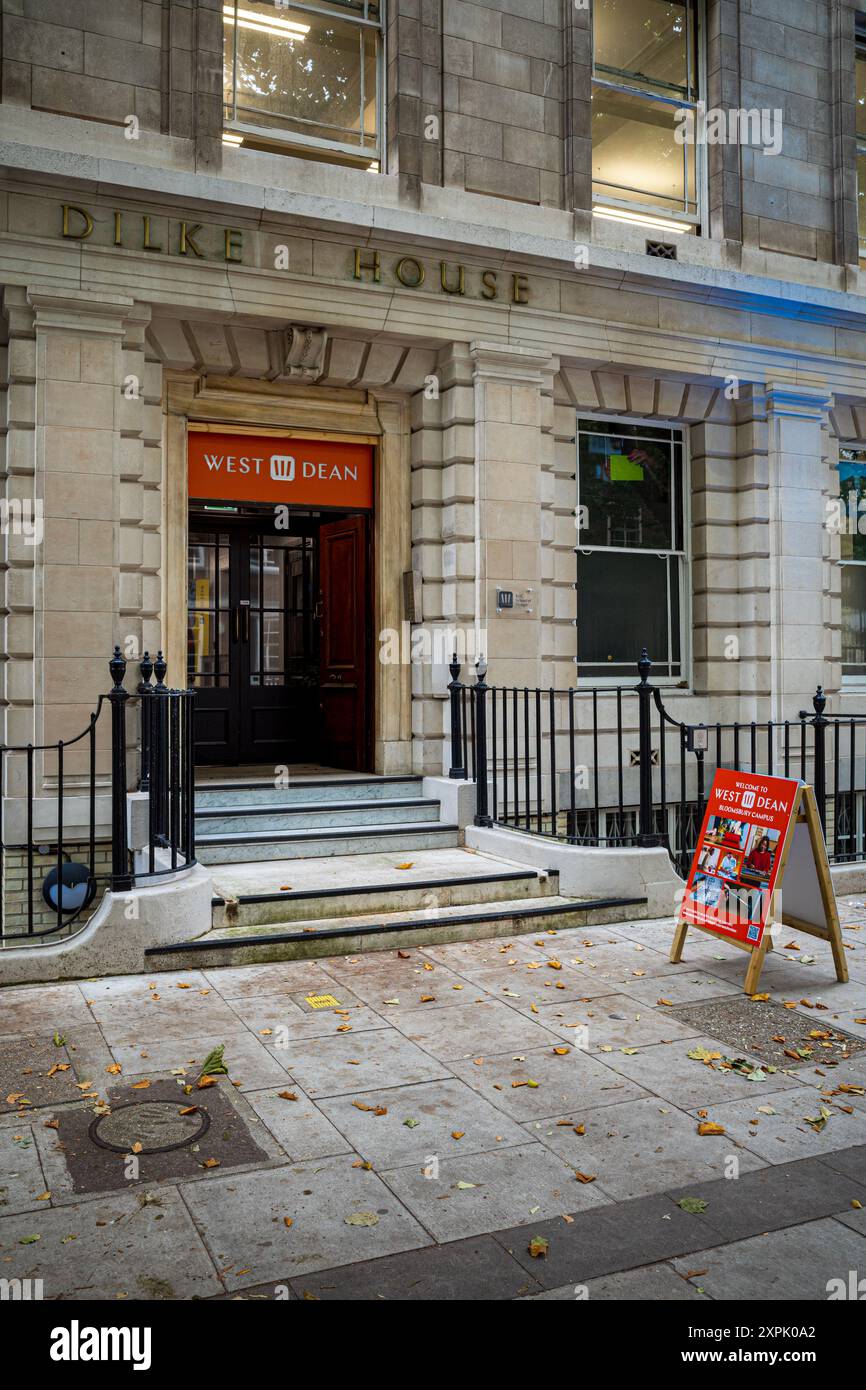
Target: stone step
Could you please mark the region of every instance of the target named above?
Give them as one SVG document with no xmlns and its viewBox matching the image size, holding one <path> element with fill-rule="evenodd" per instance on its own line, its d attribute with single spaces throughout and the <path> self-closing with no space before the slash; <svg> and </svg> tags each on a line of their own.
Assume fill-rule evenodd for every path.
<svg viewBox="0 0 866 1390">
<path fill-rule="evenodd" d="M 197 837 L 196 856 L 204 865 L 238 864 L 259 861 L 396 851 L 405 852 L 408 858 L 416 850 L 458 846 L 459 830 L 456 825 L 437 822 L 412 823 L 401 822 L 388 825 L 342 826 L 318 829 L 311 833 L 307 830 L 237 833 L 229 835 L 207 834 Z"/>
<path fill-rule="evenodd" d="M 362 801 L 367 802 L 420 797 L 422 782 L 421 776 L 297 778 L 292 780 L 291 775 L 288 786 L 274 785 L 273 781 L 232 779 L 199 783 L 195 789 L 195 811 L 213 808 L 248 806 L 257 808 L 267 806 L 289 807 L 309 803 Z"/>
<path fill-rule="evenodd" d="M 196 836 L 229 835 L 240 833 L 256 834 L 297 829 L 313 832 L 319 828 L 343 826 L 378 826 L 395 822 L 410 823 L 439 822 L 440 805 L 437 800 L 418 798 L 392 798 L 385 800 L 362 800 L 311 802 L 288 806 L 274 804 L 250 806 L 240 804 L 196 809 Z"/>
<path fill-rule="evenodd" d="M 296 861 L 290 861 L 284 868 L 285 890 L 220 896 L 214 899 L 212 923 L 215 929 L 226 927 L 252 927 L 289 923 L 297 919 L 321 921 L 368 914 L 389 914 L 408 911 L 489 904 L 527 898 L 539 899 L 556 894 L 558 874 L 519 869 L 447 878 L 420 878 L 413 882 L 399 881 L 407 875 L 395 873 L 396 882 L 383 881 L 296 891 L 290 886 Z"/>
<path fill-rule="evenodd" d="M 195 941 L 167 947 L 152 947 L 145 953 L 156 968 L 177 969 L 203 965 L 240 965 L 271 961 L 310 958 L 495 937 L 508 937 L 532 931 L 553 931 L 570 927 L 603 925 L 633 917 L 635 907 L 646 905 L 646 898 L 573 899 L 556 897 L 539 899 L 525 898 L 495 903 L 430 910 L 329 919 L 275 923 L 268 927 L 240 927 L 215 929 Z"/>
</svg>

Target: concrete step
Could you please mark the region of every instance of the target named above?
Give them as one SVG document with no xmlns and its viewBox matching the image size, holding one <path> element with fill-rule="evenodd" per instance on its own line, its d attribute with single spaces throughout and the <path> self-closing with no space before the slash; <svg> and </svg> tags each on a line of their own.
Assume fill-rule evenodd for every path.
<svg viewBox="0 0 866 1390">
<path fill-rule="evenodd" d="M 420 823 L 402 822 L 383 825 L 350 825 L 310 830 L 235 833 L 225 835 L 207 834 L 197 837 L 196 856 L 205 865 L 238 864 L 259 861 L 396 851 L 405 852 L 408 858 L 417 850 L 458 846 L 459 830 L 456 825 L 432 821 Z"/>
<path fill-rule="evenodd" d="M 362 801 L 385 801 L 420 797 L 422 777 L 405 775 L 389 777 L 339 777 L 290 779 L 288 786 L 275 786 L 273 781 L 232 779 L 199 783 L 195 789 L 195 811 L 217 808 L 248 806 L 257 808 L 267 806 L 289 807 L 309 803 Z"/>
<path fill-rule="evenodd" d="M 396 882 L 376 882 L 294 891 L 291 885 L 295 860 L 284 867 L 285 890 L 215 897 L 213 908 L 213 926 L 250 928 L 291 922 L 297 919 L 321 921 L 368 914 L 393 914 L 399 912 L 491 904 L 508 900 L 543 899 L 556 893 L 558 874 L 539 874 L 535 869 L 507 869 L 503 871 L 440 879 L 430 878 L 407 883 L 404 874 L 395 873 Z"/>
<path fill-rule="evenodd" d="M 553 931 L 569 927 L 603 925 L 634 916 L 634 909 L 645 904 L 646 898 L 576 899 L 558 897 L 509 899 L 495 903 L 354 916 L 341 918 L 274 923 L 266 927 L 220 927 L 193 942 L 147 950 L 149 962 L 158 968 L 175 969 L 199 965 L 240 965 L 260 962 L 321 957 L 438 943 L 515 935 L 532 931 Z"/>
<path fill-rule="evenodd" d="M 419 798 L 388 798 L 390 799 L 307 802 L 291 805 L 270 804 L 253 806 L 238 804 L 196 810 L 196 836 L 231 835 L 238 833 L 259 833 L 287 830 L 313 830 L 344 825 L 378 826 L 391 823 L 439 822 L 440 806 L 438 800 Z"/>
</svg>

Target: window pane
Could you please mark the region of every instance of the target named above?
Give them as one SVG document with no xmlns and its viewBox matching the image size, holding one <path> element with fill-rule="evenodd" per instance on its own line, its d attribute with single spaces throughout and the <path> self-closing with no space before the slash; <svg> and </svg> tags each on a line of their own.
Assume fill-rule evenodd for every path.
<svg viewBox="0 0 866 1390">
<path fill-rule="evenodd" d="M 338 141 L 372 149 L 376 139 L 377 32 L 328 13 L 320 14 L 262 0 L 241 0 L 236 13 L 228 2 L 224 7 L 225 34 L 224 93 L 227 118 L 255 126 Z M 236 114 L 232 108 L 232 88 L 236 63 Z M 346 6 L 353 14 L 356 6 Z"/>
<path fill-rule="evenodd" d="M 866 242 L 866 154 L 858 154 L 857 161 L 858 187 L 858 230 L 861 243 Z"/>
<path fill-rule="evenodd" d="M 598 553 L 577 556 L 577 611 L 578 661 L 581 676 L 623 676 L 624 672 L 633 673 L 642 647 L 646 646 L 653 661 L 656 674 L 681 675 L 679 607 L 679 560 L 650 555 Z"/>
<path fill-rule="evenodd" d="M 858 136 L 866 137 L 866 53 L 859 53 L 855 64 L 856 76 L 856 129 Z"/>
<path fill-rule="evenodd" d="M 580 526 L 577 545 L 640 549 L 674 549 L 675 543 L 672 520 L 671 444 L 610 434 L 588 435 L 581 433 L 579 437 L 579 486 Z M 681 504 L 681 492 L 678 488 L 677 505 Z"/>
<path fill-rule="evenodd" d="M 653 86 L 690 99 L 696 99 L 696 29 L 693 4 L 668 0 L 594 0 L 593 34 L 595 71 L 606 79 L 627 81 L 630 85 Z"/>
<path fill-rule="evenodd" d="M 697 213 L 695 162 L 695 147 L 693 143 L 677 144 L 675 137 L 677 107 L 595 86 L 592 95 L 593 194 L 641 204 L 650 204 L 668 212 L 686 212 L 692 216 Z"/>
<path fill-rule="evenodd" d="M 842 657 L 843 673 L 851 675 L 866 675 L 866 566 L 855 564 L 842 565 Z"/>
<path fill-rule="evenodd" d="M 861 528 L 866 533 L 866 450 L 840 448 L 838 468 L 841 505 L 840 530 L 840 554 L 842 559 L 866 560 L 866 534 L 861 534 Z"/>
</svg>

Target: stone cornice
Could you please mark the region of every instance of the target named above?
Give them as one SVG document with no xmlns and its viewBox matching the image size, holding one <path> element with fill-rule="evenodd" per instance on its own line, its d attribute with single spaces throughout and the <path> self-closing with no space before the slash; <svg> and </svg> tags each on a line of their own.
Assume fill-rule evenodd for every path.
<svg viewBox="0 0 866 1390">
<path fill-rule="evenodd" d="M 660 261 L 595 243 L 589 249 L 590 263 L 586 270 L 574 270 L 573 220 L 568 213 L 545 210 L 542 222 L 554 235 L 536 234 L 521 228 L 446 214 L 433 189 L 421 210 L 400 205 L 395 199 L 383 196 L 376 202 L 362 202 L 348 182 L 351 197 L 264 186 L 229 177 L 200 174 L 188 169 L 164 167 L 6 141 L 0 143 L 0 172 L 21 191 L 23 184 L 83 191 L 157 201 L 163 206 L 220 217 L 229 212 L 257 220 L 262 228 L 350 229 L 360 242 L 405 244 L 408 238 L 421 249 L 450 256 L 484 249 L 503 264 L 550 269 L 586 278 L 584 283 L 664 294 L 707 304 L 832 325 L 866 326 L 866 297 L 823 285 L 762 276 L 716 264 Z M 460 209 L 491 215 L 487 206 L 492 200 L 453 194 Z M 827 268 L 842 279 L 842 268 Z"/>
</svg>

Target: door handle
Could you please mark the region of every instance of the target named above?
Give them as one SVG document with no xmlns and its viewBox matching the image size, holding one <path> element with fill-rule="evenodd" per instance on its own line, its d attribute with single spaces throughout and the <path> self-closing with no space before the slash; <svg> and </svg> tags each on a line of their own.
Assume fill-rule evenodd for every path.
<svg viewBox="0 0 866 1390">
<path fill-rule="evenodd" d="M 240 613 L 237 606 L 232 611 L 232 640 L 236 643 L 240 641 Z"/>
<path fill-rule="evenodd" d="M 243 622 L 243 640 L 248 643 L 250 639 L 250 611 L 249 606 L 242 606 Z"/>
</svg>

